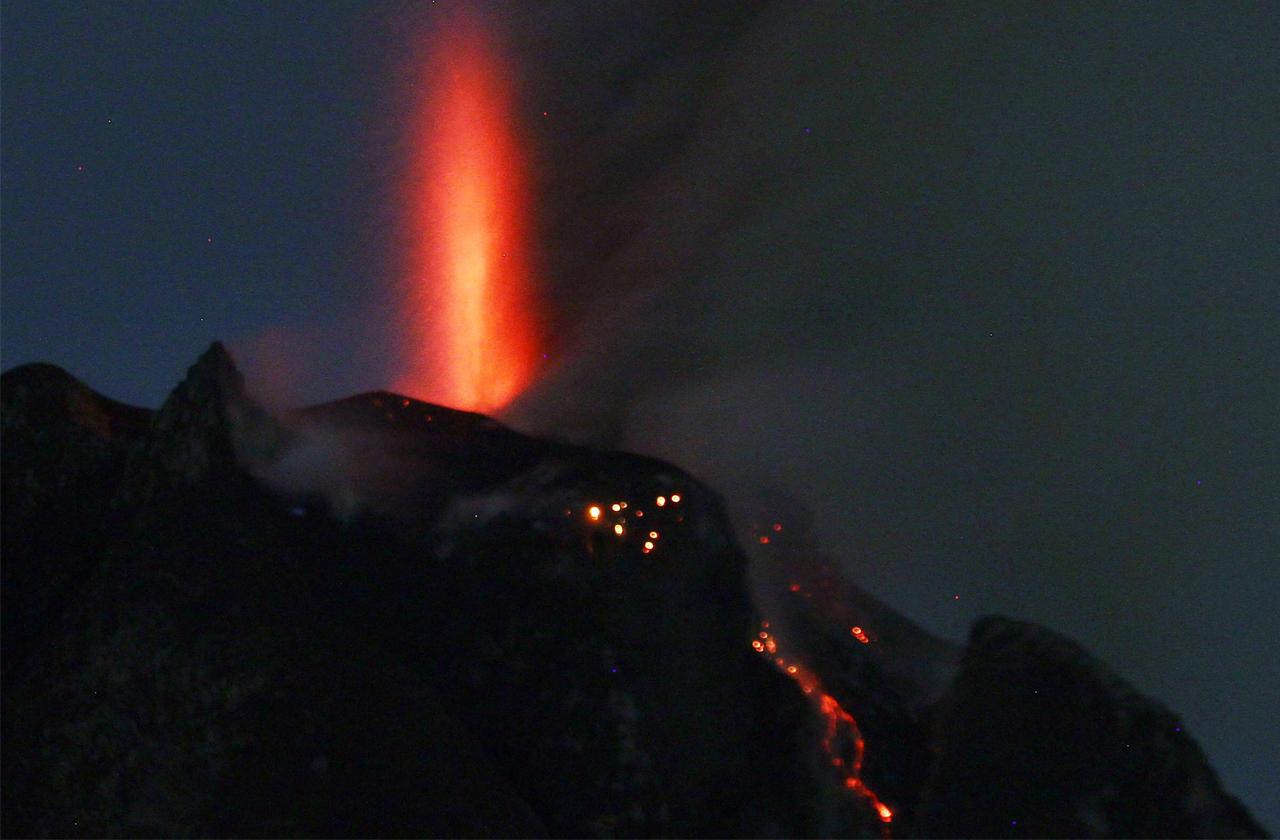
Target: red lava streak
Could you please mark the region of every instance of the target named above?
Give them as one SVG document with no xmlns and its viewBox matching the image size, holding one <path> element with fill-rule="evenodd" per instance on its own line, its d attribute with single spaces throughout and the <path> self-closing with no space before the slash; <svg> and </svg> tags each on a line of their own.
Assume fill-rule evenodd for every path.
<svg viewBox="0 0 1280 840">
<path fill-rule="evenodd" d="M 405 278 L 409 289 L 412 346 L 408 377 L 397 386 L 417 396 L 469 410 L 490 411 L 502 408 L 528 384 L 534 369 L 537 341 L 526 237 L 527 200 L 522 153 L 512 122 L 508 86 L 509 72 L 486 35 L 476 24 L 460 19 L 444 27 L 419 78 L 423 94 L 412 127 L 413 176 L 406 199 L 411 237 Z"/>
<path fill-rule="evenodd" d="M 839 703 L 835 698 L 823 691 L 817 675 L 804 666 L 790 662 L 783 656 L 776 656 L 773 660 L 775 665 L 797 683 L 805 695 L 817 699 L 816 706 L 825 723 L 822 746 L 832 765 L 842 775 L 844 787 L 864 800 L 875 812 L 883 825 L 886 836 L 894 814 L 862 780 L 861 773 L 865 749 L 865 742 L 856 721 Z M 760 653 L 772 656 L 778 651 L 777 641 L 768 628 L 770 623 L 764 622 L 758 639 L 752 641 L 752 647 Z"/>
</svg>

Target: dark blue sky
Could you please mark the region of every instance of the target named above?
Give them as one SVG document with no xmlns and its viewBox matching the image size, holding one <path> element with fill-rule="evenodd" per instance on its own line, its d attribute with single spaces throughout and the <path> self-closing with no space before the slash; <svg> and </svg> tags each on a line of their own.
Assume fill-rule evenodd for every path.
<svg viewBox="0 0 1280 840">
<path fill-rule="evenodd" d="M 381 237 L 389 209 L 377 197 L 380 173 L 368 159 L 379 115 L 387 51 L 395 46 L 388 20 L 365 10 L 367 4 L 20 3 L 6 4 L 3 21 L 3 354 L 5 367 L 36 359 L 56 361 L 115 398 L 154 406 L 209 340 L 240 341 L 297 320 L 366 341 L 358 326 L 379 301 L 367 292 L 385 270 Z M 319 390 L 334 394 L 358 384 L 348 349 L 334 355 Z"/>
<path fill-rule="evenodd" d="M 1226 780 L 1275 831 L 1280 805 L 1270 778 L 1280 763 L 1280 646 L 1280 206 L 1280 17 L 1271 3 L 972 4 L 523 2 L 479 3 L 511 46 L 518 118 L 530 144 L 537 268 L 548 321 L 548 372 L 511 415 L 523 427 L 667 456 L 714 482 L 737 505 L 763 487 L 782 488 L 814 514 L 819 538 L 856 581 L 937 632 L 958 639 L 976 615 L 996 611 L 1040 621 L 1081 640 L 1139 686 L 1182 712 Z M 381 386 L 395 380 L 397 213 L 414 58 L 442 3 L 101 3 L 10 0 L 2 10 L 0 224 L 3 366 L 51 360 L 115 399 L 155 406 L 211 339 L 228 340 L 253 379 L 311 401 Z"/>
</svg>

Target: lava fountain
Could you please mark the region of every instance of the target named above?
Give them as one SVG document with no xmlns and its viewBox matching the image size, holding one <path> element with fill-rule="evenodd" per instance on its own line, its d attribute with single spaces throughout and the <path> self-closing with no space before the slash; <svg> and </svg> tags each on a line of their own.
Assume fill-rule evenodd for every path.
<svg viewBox="0 0 1280 840">
<path fill-rule="evenodd" d="M 509 73 L 491 37 L 476 22 L 458 17 L 440 27 L 418 78 L 420 94 L 411 128 L 411 174 L 405 204 L 410 237 L 404 274 L 411 342 L 406 375 L 397 384 L 397 389 L 421 398 L 464 409 L 489 412 L 501 409 L 529 383 L 535 368 L 537 323 L 526 235 L 527 201 L 522 150 L 512 117 Z"/>
</svg>

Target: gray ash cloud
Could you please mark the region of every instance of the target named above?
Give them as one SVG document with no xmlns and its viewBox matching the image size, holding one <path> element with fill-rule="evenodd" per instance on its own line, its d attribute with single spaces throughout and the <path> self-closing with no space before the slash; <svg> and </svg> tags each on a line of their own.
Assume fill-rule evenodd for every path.
<svg viewBox="0 0 1280 840">
<path fill-rule="evenodd" d="M 1279 197 L 1271 163 L 1280 126 L 1275 21 L 1255 7 L 968 8 L 765 4 L 701 27 L 682 26 L 668 8 L 574 14 L 564 7 L 510 27 L 531 71 L 526 86 L 539 177 L 542 258 L 553 320 L 551 369 L 508 415 L 520 427 L 641 450 L 680 462 L 745 505 L 767 483 L 783 487 L 812 512 L 820 542 L 858 582 L 934 630 L 956 639 L 979 614 L 998 611 L 1041 621 L 1080 638 L 1140 685 L 1185 710 L 1226 779 L 1272 824 L 1280 816 L 1256 781 L 1280 753 L 1261 715 L 1280 667 L 1270 648 L 1275 579 L 1280 347 L 1276 337 Z"/>
</svg>

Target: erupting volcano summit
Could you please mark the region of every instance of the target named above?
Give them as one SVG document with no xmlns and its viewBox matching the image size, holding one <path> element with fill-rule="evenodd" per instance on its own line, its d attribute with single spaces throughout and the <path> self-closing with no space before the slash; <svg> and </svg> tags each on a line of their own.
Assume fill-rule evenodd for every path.
<svg viewBox="0 0 1280 840">
<path fill-rule="evenodd" d="M 527 199 L 523 156 L 510 105 L 509 69 L 501 59 L 492 40 L 476 22 L 458 18 L 438 32 L 420 79 L 421 96 L 411 125 L 412 175 L 406 190 L 405 206 L 412 238 L 403 275 L 412 325 L 409 373 L 397 386 L 408 393 L 462 409 L 491 412 L 506 405 L 530 380 L 535 363 L 537 321 L 526 238 Z"/>
</svg>

